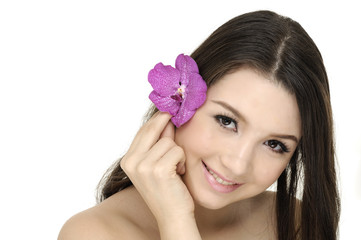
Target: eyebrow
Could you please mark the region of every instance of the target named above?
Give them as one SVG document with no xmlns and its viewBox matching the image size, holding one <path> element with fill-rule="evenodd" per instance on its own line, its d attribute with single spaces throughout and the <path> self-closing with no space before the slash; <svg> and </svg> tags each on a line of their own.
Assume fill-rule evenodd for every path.
<svg viewBox="0 0 361 240">
<path fill-rule="evenodd" d="M 236 109 L 227 103 L 222 101 L 211 100 L 212 102 L 217 104 L 228 110 L 234 114 L 237 118 L 246 123 L 247 123 L 247 121 L 245 117 Z"/>
<path fill-rule="evenodd" d="M 281 135 L 273 134 L 270 136 L 283 139 L 293 140 L 295 143 L 298 143 L 298 141 L 297 137 L 296 137 L 292 135 Z"/>
<path fill-rule="evenodd" d="M 227 103 L 222 101 L 211 100 L 212 102 L 217 104 L 228 110 L 234 114 L 237 118 L 246 123 L 248 123 L 245 117 L 237 110 L 233 107 Z M 298 139 L 294 135 L 278 134 L 271 134 L 272 138 L 273 137 L 284 139 L 291 140 L 297 143 L 298 143 Z"/>
</svg>

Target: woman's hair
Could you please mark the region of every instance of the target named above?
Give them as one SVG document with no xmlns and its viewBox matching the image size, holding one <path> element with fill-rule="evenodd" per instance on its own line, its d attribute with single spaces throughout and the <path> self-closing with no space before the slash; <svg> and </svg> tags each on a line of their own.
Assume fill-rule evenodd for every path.
<svg viewBox="0 0 361 240">
<path fill-rule="evenodd" d="M 335 150 L 333 134 L 333 123 L 328 80 L 321 55 L 314 42 L 298 23 L 288 18 L 269 11 L 258 11 L 241 15 L 227 22 L 219 28 L 195 50 L 191 56 L 197 63 L 200 73 L 210 87 L 225 75 L 243 66 L 251 68 L 279 84 L 296 97 L 301 119 L 302 136 L 298 146 L 289 163 L 278 179 L 276 203 L 278 239 L 328 240 L 337 239 L 338 222 L 340 211 L 340 202 L 337 187 L 335 164 Z M 104 176 L 99 185 L 98 201 L 102 201 L 117 192 L 132 184 L 117 161 Z M 157 110 L 153 105 L 145 118 L 146 122 Z M 297 195 L 301 201 L 297 204 Z"/>
</svg>

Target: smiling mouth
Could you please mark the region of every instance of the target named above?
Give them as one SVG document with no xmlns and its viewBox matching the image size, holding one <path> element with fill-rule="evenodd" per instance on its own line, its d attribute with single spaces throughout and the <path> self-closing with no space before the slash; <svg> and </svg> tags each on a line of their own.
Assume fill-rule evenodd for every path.
<svg viewBox="0 0 361 240">
<path fill-rule="evenodd" d="M 238 183 L 228 181 L 224 179 L 219 176 L 213 171 L 202 161 L 202 162 L 204 166 L 207 170 L 213 177 L 217 182 L 221 184 L 226 186 L 230 186 L 239 185 Z"/>
</svg>

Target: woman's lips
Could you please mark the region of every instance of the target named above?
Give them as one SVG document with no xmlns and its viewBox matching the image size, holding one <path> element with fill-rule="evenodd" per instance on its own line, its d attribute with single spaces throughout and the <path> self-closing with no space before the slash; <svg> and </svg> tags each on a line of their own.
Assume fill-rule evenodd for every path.
<svg viewBox="0 0 361 240">
<path fill-rule="evenodd" d="M 213 189 L 219 192 L 223 193 L 227 193 L 231 192 L 235 190 L 239 187 L 243 185 L 244 184 L 237 183 L 233 181 L 226 179 L 222 176 L 216 172 L 212 169 L 210 169 L 203 161 L 202 164 L 205 176 L 208 182 Z"/>
</svg>

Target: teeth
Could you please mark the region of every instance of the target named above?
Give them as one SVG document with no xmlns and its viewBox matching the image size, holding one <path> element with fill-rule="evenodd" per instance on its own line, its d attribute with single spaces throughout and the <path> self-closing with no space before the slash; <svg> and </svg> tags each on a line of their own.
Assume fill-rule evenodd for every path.
<svg viewBox="0 0 361 240">
<path fill-rule="evenodd" d="M 230 185 L 234 185 L 234 183 L 228 182 L 224 180 L 219 177 L 211 170 L 207 167 L 206 168 L 209 172 L 215 179 L 217 182 L 223 185 L 227 185 L 226 186 Z"/>
</svg>

